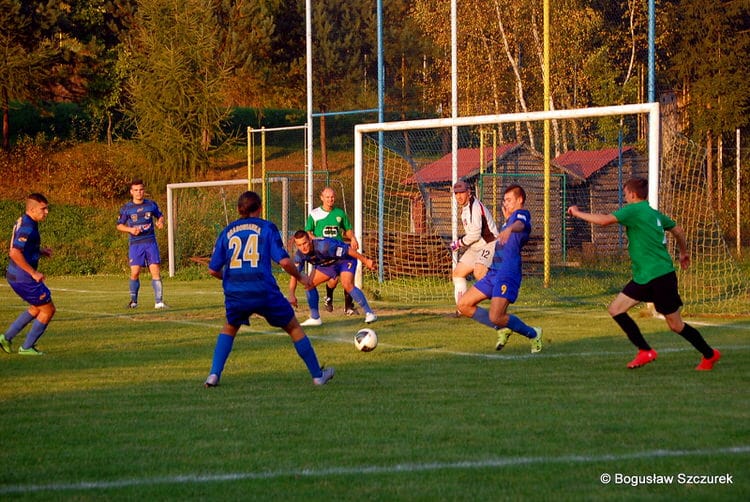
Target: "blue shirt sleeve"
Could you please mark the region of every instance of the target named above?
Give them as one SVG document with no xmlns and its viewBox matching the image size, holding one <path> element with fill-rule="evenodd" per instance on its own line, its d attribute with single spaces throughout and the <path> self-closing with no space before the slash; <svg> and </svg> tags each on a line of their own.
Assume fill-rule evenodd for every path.
<svg viewBox="0 0 750 502">
<path fill-rule="evenodd" d="M 210 270 L 218 272 L 222 270 L 226 262 L 226 254 L 227 246 L 223 245 L 226 238 L 226 229 L 224 229 L 216 240 L 211 258 L 208 266 Z"/>
</svg>

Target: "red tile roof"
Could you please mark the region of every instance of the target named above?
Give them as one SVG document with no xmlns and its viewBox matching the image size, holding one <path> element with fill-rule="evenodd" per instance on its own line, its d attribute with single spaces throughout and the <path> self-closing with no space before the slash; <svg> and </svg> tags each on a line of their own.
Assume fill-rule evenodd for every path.
<svg viewBox="0 0 750 502">
<path fill-rule="evenodd" d="M 416 181 L 422 184 L 450 182 L 452 178 L 452 156 L 449 152 L 441 158 L 424 166 L 413 175 L 405 179 L 403 183 L 412 184 Z M 457 153 L 457 176 L 459 180 L 467 179 L 479 173 L 480 165 L 480 148 L 460 148 Z M 493 160 L 501 158 L 521 146 L 521 143 L 509 143 L 496 147 L 494 154 L 491 148 L 484 148 L 484 166 L 489 165 Z"/>
<path fill-rule="evenodd" d="M 587 151 L 577 151 L 571 150 L 560 155 L 554 159 L 554 163 L 577 175 L 587 179 L 613 161 L 617 160 L 620 151 L 617 147 L 599 150 Z M 624 154 L 634 149 L 631 147 L 623 147 L 622 152 Z"/>
</svg>

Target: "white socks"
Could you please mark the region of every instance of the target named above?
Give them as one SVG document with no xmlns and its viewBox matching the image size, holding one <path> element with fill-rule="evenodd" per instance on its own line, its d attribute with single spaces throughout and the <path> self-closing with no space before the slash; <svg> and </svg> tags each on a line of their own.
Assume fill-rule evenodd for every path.
<svg viewBox="0 0 750 502">
<path fill-rule="evenodd" d="M 467 282 L 466 278 L 462 277 L 455 277 L 455 275 L 452 279 L 454 284 L 454 294 L 456 305 L 460 298 L 467 290 Z"/>
</svg>

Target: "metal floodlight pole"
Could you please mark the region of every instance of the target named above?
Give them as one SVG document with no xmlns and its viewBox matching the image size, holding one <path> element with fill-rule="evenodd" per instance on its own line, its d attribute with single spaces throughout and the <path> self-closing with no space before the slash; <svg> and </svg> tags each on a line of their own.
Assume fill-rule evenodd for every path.
<svg viewBox="0 0 750 502">
<path fill-rule="evenodd" d="M 378 271 L 379 279 L 382 283 L 384 276 L 383 265 L 384 253 L 384 209 L 385 203 L 384 188 L 385 184 L 384 165 L 384 150 L 383 145 L 384 139 L 384 135 L 383 131 L 378 131 L 378 183 L 379 187 L 378 214 Z M 378 122 L 384 122 L 384 81 L 385 77 L 384 68 L 383 45 L 383 7 L 382 0 L 377 0 L 377 40 L 378 62 L 377 66 L 378 90 Z M 360 273 L 358 286 L 361 286 L 361 267 L 357 267 Z M 360 244 L 363 245 L 363 241 L 362 236 L 358 236 Z"/>
<path fill-rule="evenodd" d="M 655 90 L 656 86 L 655 81 L 655 33 L 656 29 L 655 18 L 655 0 L 649 0 L 648 3 L 648 80 L 648 101 L 652 102 L 656 101 Z"/>
<path fill-rule="evenodd" d="M 312 15 L 311 0 L 305 0 L 305 17 L 306 39 L 306 75 L 307 109 L 307 132 L 306 136 L 307 148 L 307 202 L 306 215 L 312 210 L 313 206 L 313 123 L 313 100 L 312 77 L 312 26 L 311 19 Z"/>
<path fill-rule="evenodd" d="M 458 77 L 457 62 L 457 0 L 451 0 L 451 118 L 455 120 L 458 116 L 458 86 L 457 81 Z M 451 132 L 452 143 L 451 152 L 451 175 L 452 181 L 451 188 L 458 180 L 458 174 L 457 170 L 458 158 L 458 129 L 456 125 L 451 125 Z M 451 214 L 452 240 L 455 241 L 458 235 L 458 228 L 457 221 L 458 211 L 457 204 L 454 197 L 451 197 Z M 455 268 L 458 253 L 454 252 L 453 257 L 454 266 Z"/>
<path fill-rule="evenodd" d="M 550 120 L 546 119 L 543 124 L 544 140 L 543 148 L 544 153 L 543 185 L 544 185 L 543 208 L 543 282 L 545 288 L 550 286 L 551 264 L 550 206 L 551 202 L 550 192 L 551 188 L 550 174 L 551 166 L 551 153 Z M 551 107 L 550 74 L 550 0 L 544 0 L 543 11 L 543 67 L 544 100 L 543 107 L 544 111 L 549 111 Z"/>
</svg>

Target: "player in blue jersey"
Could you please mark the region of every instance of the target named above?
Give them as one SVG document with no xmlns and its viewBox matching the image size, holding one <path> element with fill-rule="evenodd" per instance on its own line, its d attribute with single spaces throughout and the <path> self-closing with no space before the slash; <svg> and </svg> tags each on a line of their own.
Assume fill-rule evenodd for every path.
<svg viewBox="0 0 750 502">
<path fill-rule="evenodd" d="M 462 315 L 469 317 L 480 323 L 497 330 L 496 350 L 501 350 L 506 344 L 511 333 L 516 332 L 530 339 L 532 354 L 542 351 L 542 329 L 528 326 L 519 317 L 507 313 L 508 306 L 516 301 L 522 281 L 522 263 L 521 250 L 528 241 L 531 230 L 531 215 L 524 207 L 526 196 L 524 189 L 516 183 L 507 187 L 504 193 L 502 210 L 506 221 L 498 235 L 492 264 L 487 275 L 475 283 L 459 300 L 458 308 Z M 487 298 L 491 299 L 490 310 L 478 307 L 479 303 Z"/>
<path fill-rule="evenodd" d="M 361 261 L 368 268 L 372 270 L 376 269 L 374 261 L 366 257 L 347 244 L 338 240 L 329 238 L 311 239 L 308 233 L 303 230 L 299 230 L 293 235 L 297 251 L 294 256 L 294 262 L 301 271 L 307 262 L 315 267 L 306 295 L 312 316 L 301 325 L 306 326 L 318 326 L 322 324 L 319 311 L 319 297 L 316 287 L 332 278 L 339 277 L 344 288 L 365 311 L 365 323 L 374 323 L 377 319 L 362 291 L 354 285 L 354 276 L 357 266 L 357 260 Z M 297 282 L 293 276 L 290 280 L 289 302 L 294 306 L 298 306 L 295 294 Z"/>
<path fill-rule="evenodd" d="M 359 245 L 346 212 L 342 209 L 334 206 L 336 196 L 333 187 L 325 187 L 320 194 L 321 205 L 313 210 L 309 215 L 305 224 L 305 229 L 313 239 L 327 237 L 342 241 L 347 240 L 351 248 L 358 251 Z M 333 312 L 333 292 L 338 282 L 338 277 L 334 277 L 326 285 L 326 294 L 324 302 L 325 307 L 328 312 Z M 344 295 L 345 302 L 344 313 L 349 316 L 358 314 L 351 297 L 345 290 Z"/>
<path fill-rule="evenodd" d="M 19 355 L 43 355 L 36 347 L 36 343 L 44 333 L 56 310 L 49 289 L 44 283 L 45 276 L 37 270 L 40 256 L 50 257 L 52 251 L 48 248 L 42 248 L 38 227 L 38 223 L 45 220 L 49 211 L 47 199 L 40 193 L 32 193 L 27 197 L 25 212 L 17 221 L 14 227 L 9 252 L 9 262 L 6 274 L 6 279 L 11 287 L 21 299 L 30 304 L 29 308 L 20 315 L 15 320 L 0 337 L 0 346 L 4 352 L 11 353 L 13 338 L 30 323 L 32 324 L 23 344 L 18 350 Z"/>
<path fill-rule="evenodd" d="M 206 388 L 217 386 L 234 342 L 235 337 L 241 325 L 249 325 L 249 319 L 252 314 L 262 315 L 270 325 L 284 329 L 289 335 L 299 356 L 306 365 L 315 385 L 323 385 L 334 376 L 334 368 L 321 368 L 312 344 L 301 327 L 290 304 L 281 292 L 273 275 L 272 262 L 278 263 L 288 274 L 305 285 L 309 284 L 309 278 L 301 274 L 294 265 L 284 247 L 277 227 L 271 222 L 260 218 L 261 206 L 260 196 L 254 192 L 246 191 L 238 199 L 239 219 L 229 224 L 218 237 L 209 264 L 209 274 L 222 280 L 225 299 L 226 323 L 217 339 L 210 373 L 204 384 Z"/>
<path fill-rule="evenodd" d="M 163 309 L 167 307 L 163 301 L 163 287 L 160 272 L 160 254 L 155 234 L 154 226 L 162 230 L 164 223 L 164 217 L 156 202 L 146 198 L 143 180 L 137 179 L 132 181 L 130 187 L 131 201 L 122 206 L 117 223 L 117 230 L 129 234 L 129 255 L 130 277 L 129 281 L 130 301 L 127 308 L 136 308 L 138 304 L 138 295 L 140 287 L 140 272 L 142 267 L 148 267 L 155 296 L 155 309 Z"/>
</svg>

